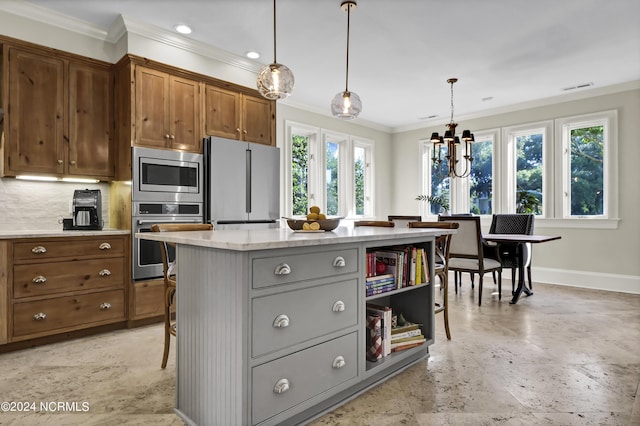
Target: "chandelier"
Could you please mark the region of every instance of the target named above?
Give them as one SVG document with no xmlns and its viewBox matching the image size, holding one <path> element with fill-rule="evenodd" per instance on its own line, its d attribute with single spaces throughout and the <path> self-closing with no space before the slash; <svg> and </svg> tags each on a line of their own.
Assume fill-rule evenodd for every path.
<svg viewBox="0 0 640 426">
<path fill-rule="evenodd" d="M 276 56 L 276 0 L 273 0 L 273 30 L 274 52 L 274 58 L 273 63 L 263 67 L 258 74 L 257 83 L 258 90 L 262 96 L 268 99 L 273 100 L 283 99 L 289 96 L 293 90 L 295 81 L 293 73 L 287 66 L 277 63 Z"/>
<path fill-rule="evenodd" d="M 431 140 L 433 144 L 433 155 L 432 159 L 433 165 L 437 168 L 439 176 L 443 178 L 449 177 L 453 178 L 456 177 L 461 178 L 469 176 L 473 159 L 471 149 L 471 145 L 474 141 L 474 135 L 468 130 L 464 130 L 462 134 L 462 139 L 464 142 L 464 154 L 462 157 L 464 160 L 464 170 L 461 174 L 457 165 L 460 161 L 459 156 L 460 145 L 461 143 L 460 139 L 456 134 L 456 128 L 458 124 L 454 122 L 453 85 L 459 80 L 456 78 L 451 78 L 446 81 L 451 84 L 451 116 L 450 121 L 446 126 L 448 130 L 445 131 L 444 136 L 440 136 L 437 132 L 432 133 Z M 447 174 L 440 174 L 440 166 L 443 161 L 447 161 Z M 442 150 L 446 144 L 446 154 L 442 160 Z"/>
<path fill-rule="evenodd" d="M 355 119 L 362 110 L 362 103 L 359 96 L 354 92 L 350 92 L 348 89 L 349 53 L 350 14 L 351 10 L 355 10 L 357 6 L 356 1 L 343 1 L 341 4 L 341 9 L 347 13 L 347 38 L 346 61 L 346 78 L 345 91 L 336 94 L 332 101 L 331 106 L 332 113 L 335 117 L 346 120 Z"/>
</svg>

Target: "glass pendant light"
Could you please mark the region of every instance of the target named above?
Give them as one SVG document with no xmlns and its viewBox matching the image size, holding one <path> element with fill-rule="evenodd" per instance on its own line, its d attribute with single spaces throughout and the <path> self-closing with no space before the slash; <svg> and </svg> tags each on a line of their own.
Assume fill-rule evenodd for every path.
<svg viewBox="0 0 640 426">
<path fill-rule="evenodd" d="M 257 83 L 258 90 L 262 96 L 268 99 L 273 100 L 283 99 L 289 96 L 293 90 L 295 82 L 294 75 L 288 67 L 282 64 L 277 63 L 276 56 L 276 0 L 274 0 L 273 5 L 274 9 L 273 14 L 273 24 L 274 32 L 273 36 L 274 44 L 274 62 L 263 67 L 258 74 Z"/>
<path fill-rule="evenodd" d="M 338 118 L 346 120 L 354 119 L 359 115 L 362 110 L 362 103 L 360 97 L 354 92 L 350 92 L 348 89 L 349 52 L 350 15 L 351 10 L 355 10 L 357 6 L 356 1 L 345 1 L 341 3 L 341 9 L 347 13 L 347 39 L 346 62 L 346 78 L 345 91 L 338 93 L 333 99 L 331 105 L 332 115 Z"/>
</svg>

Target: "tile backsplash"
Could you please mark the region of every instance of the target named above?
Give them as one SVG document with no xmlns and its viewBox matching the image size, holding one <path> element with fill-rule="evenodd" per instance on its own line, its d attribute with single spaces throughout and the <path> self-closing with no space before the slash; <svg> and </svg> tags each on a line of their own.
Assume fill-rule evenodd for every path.
<svg viewBox="0 0 640 426">
<path fill-rule="evenodd" d="M 11 178 L 1 178 L 0 183 L 0 225 L 4 227 L 15 227 L 21 229 L 62 229 L 61 218 L 71 218 L 70 208 L 73 198 L 74 189 L 101 189 L 102 213 L 105 229 L 109 227 L 109 183 L 90 184 L 82 183 L 52 182 L 42 182 L 19 180 Z"/>
</svg>

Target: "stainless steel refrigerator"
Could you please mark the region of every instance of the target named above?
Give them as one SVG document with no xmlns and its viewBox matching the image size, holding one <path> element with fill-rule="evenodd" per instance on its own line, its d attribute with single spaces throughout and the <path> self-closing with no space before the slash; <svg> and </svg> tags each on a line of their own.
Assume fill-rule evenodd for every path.
<svg viewBox="0 0 640 426">
<path fill-rule="evenodd" d="M 204 176 L 205 190 L 204 215 L 205 223 L 212 223 L 216 229 L 244 229 L 277 227 L 279 223 L 280 185 L 280 148 L 216 137 L 206 137 L 204 141 Z"/>
</svg>

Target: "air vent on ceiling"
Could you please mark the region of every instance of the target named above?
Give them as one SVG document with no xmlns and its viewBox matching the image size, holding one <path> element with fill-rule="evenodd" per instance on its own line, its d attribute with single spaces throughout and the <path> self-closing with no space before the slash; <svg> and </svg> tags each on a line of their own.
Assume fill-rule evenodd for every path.
<svg viewBox="0 0 640 426">
<path fill-rule="evenodd" d="M 425 120 L 432 119 L 438 117 L 438 115 L 432 115 L 428 116 L 420 117 L 417 119 L 421 120 Z"/>
<path fill-rule="evenodd" d="M 579 84 L 579 85 L 562 88 L 563 91 L 567 91 L 584 88 L 587 87 L 592 86 L 595 84 L 592 82 L 588 82 L 590 83 Z"/>
</svg>

